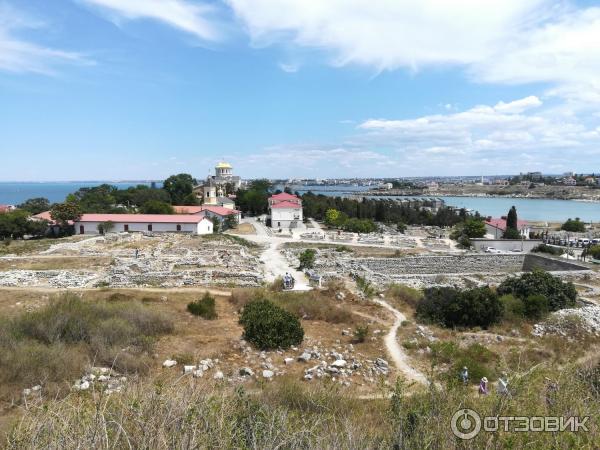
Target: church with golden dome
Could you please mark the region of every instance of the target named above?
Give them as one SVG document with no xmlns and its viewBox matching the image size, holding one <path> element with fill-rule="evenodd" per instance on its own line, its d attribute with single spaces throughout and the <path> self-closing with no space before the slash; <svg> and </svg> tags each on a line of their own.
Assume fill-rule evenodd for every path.
<svg viewBox="0 0 600 450">
<path fill-rule="evenodd" d="M 209 175 L 204 183 L 194 188 L 197 197 L 202 199 L 203 204 L 208 205 L 220 206 L 231 209 L 235 207 L 234 202 L 228 196 L 233 195 L 241 185 L 241 178 L 233 174 L 233 168 L 231 164 L 223 161 L 216 163 L 214 175 Z"/>
</svg>

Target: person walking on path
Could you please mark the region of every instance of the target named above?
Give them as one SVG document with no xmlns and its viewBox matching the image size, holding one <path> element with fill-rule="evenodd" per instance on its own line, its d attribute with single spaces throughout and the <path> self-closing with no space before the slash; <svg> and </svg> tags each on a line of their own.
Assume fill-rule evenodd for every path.
<svg viewBox="0 0 600 450">
<path fill-rule="evenodd" d="M 480 382 L 478 391 L 480 395 L 488 395 L 489 391 L 488 390 L 488 379 L 484 376 L 481 380 Z"/>
<path fill-rule="evenodd" d="M 461 381 L 462 381 L 463 385 L 467 385 L 468 383 L 469 378 L 468 369 L 466 366 L 464 366 L 461 371 L 459 376 Z"/>
</svg>

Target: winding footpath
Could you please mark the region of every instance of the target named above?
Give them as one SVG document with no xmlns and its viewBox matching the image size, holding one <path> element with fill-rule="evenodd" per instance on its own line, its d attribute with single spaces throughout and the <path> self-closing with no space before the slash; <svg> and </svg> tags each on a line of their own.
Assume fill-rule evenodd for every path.
<svg viewBox="0 0 600 450">
<path fill-rule="evenodd" d="M 424 374 L 410 365 L 409 358 L 397 341 L 397 330 L 406 319 L 406 317 L 399 311 L 383 300 L 377 299 L 373 299 L 374 302 L 384 307 L 394 315 L 395 320 L 384 340 L 387 349 L 397 368 L 404 374 L 408 381 L 414 381 L 425 385 L 430 384 Z"/>
</svg>

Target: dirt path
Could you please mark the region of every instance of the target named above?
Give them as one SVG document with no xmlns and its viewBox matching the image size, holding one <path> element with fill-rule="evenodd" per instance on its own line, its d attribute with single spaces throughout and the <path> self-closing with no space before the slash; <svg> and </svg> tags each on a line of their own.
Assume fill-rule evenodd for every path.
<svg viewBox="0 0 600 450">
<path fill-rule="evenodd" d="M 287 273 L 291 274 L 295 280 L 295 286 L 293 290 L 298 291 L 303 291 L 312 289 L 309 285 L 306 276 L 301 272 L 292 267 L 280 251 L 279 248 L 280 243 L 276 242 L 271 242 L 260 258 L 265 265 L 265 277 L 267 281 L 272 282 L 279 277 L 283 277 Z"/>
<path fill-rule="evenodd" d="M 383 300 L 377 299 L 373 299 L 374 302 L 382 306 L 388 310 L 394 315 L 395 319 L 393 324 L 385 338 L 384 342 L 389 353 L 396 366 L 405 376 L 410 381 L 415 381 L 422 384 L 429 384 L 425 375 L 410 365 L 409 358 L 398 343 L 397 340 L 397 329 L 406 318 L 402 313 Z"/>
</svg>

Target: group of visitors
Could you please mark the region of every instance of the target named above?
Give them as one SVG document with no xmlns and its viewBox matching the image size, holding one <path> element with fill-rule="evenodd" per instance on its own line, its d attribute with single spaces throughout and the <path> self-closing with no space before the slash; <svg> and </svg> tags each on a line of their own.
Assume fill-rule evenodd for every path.
<svg viewBox="0 0 600 450">
<path fill-rule="evenodd" d="M 292 275 L 287 272 L 286 273 L 283 278 L 284 289 L 293 289 L 295 281 Z"/>
<path fill-rule="evenodd" d="M 510 394 L 508 387 L 509 383 L 507 373 L 503 372 L 497 383 L 497 391 L 498 395 L 504 395 L 509 396 Z M 481 378 L 479 385 L 478 392 L 481 395 L 488 395 L 490 390 L 488 380 L 485 376 Z M 464 366 L 461 371 L 459 377 L 463 384 L 467 386 L 469 379 L 468 367 Z"/>
</svg>

